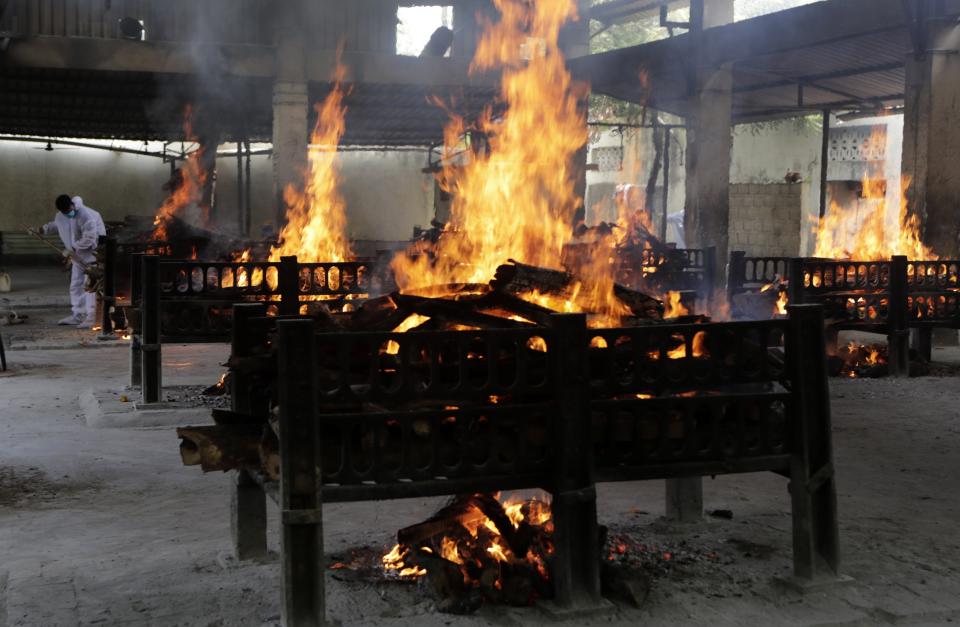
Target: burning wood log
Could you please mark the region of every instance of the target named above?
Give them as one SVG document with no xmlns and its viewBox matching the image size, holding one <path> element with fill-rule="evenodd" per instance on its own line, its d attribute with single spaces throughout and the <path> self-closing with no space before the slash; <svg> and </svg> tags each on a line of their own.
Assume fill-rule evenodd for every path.
<svg viewBox="0 0 960 627">
<path fill-rule="evenodd" d="M 492 495 L 475 494 L 458 496 L 426 521 L 400 530 L 398 534 L 399 544 L 383 559 L 387 570 L 399 570 L 407 576 L 426 577 L 430 587 L 438 597 L 438 606 L 444 611 L 458 613 L 473 611 L 478 605 L 478 599 L 521 606 L 552 594 L 545 558 L 552 550 L 549 537 L 552 532 L 548 507 L 540 501 L 515 502 L 505 505 Z"/>
<path fill-rule="evenodd" d="M 491 285 L 495 290 L 520 297 L 524 294 L 538 293 L 565 299 L 575 298 L 576 286 L 585 282 L 566 272 L 533 266 L 510 260 L 510 263 L 498 267 Z M 658 299 L 614 283 L 612 295 L 624 305 L 638 318 L 654 320 L 663 320 L 664 304 Z"/>
<path fill-rule="evenodd" d="M 204 472 L 233 470 L 244 468 L 254 468 L 259 469 L 261 465 L 259 448 L 263 427 L 259 425 L 218 425 L 212 426 L 177 428 L 177 435 L 181 440 L 180 451 L 183 464 L 187 466 L 200 465 Z"/>
</svg>

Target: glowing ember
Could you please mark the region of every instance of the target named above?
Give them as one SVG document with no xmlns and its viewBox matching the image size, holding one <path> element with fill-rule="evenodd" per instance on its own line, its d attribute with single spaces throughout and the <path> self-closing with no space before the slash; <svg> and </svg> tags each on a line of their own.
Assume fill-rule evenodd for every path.
<svg viewBox="0 0 960 627">
<path fill-rule="evenodd" d="M 185 213 L 192 207 L 198 207 L 203 195 L 203 189 L 207 179 L 207 172 L 203 169 L 201 162 L 204 152 L 202 146 L 188 155 L 179 171 L 180 175 L 175 186 L 170 191 L 171 193 L 158 210 L 154 222 L 153 240 L 164 241 L 168 238 L 167 226 L 174 217 L 185 218 Z M 187 142 L 195 142 L 196 138 L 192 129 L 192 108 L 187 105 L 184 116 L 184 135 Z M 202 226 L 207 226 L 209 221 L 208 208 L 199 207 L 200 211 L 199 221 Z M 193 222 L 197 220 L 187 220 Z"/>
<path fill-rule="evenodd" d="M 472 71 L 503 69 L 498 99 L 505 109 L 499 116 L 489 107 L 474 128 L 468 129 L 463 119 L 454 119 L 445 131 L 447 153 L 459 153 L 462 158 L 446 164 L 440 183 L 453 193 L 450 224 L 429 255 L 401 256 L 393 264 L 398 285 L 405 290 L 422 285 L 487 282 L 498 266 L 510 258 L 545 268 L 561 269 L 563 247 L 572 237 L 573 216 L 580 201 L 575 193 L 574 156 L 587 141 L 584 101 L 588 87 L 573 82 L 558 44 L 560 29 L 577 15 L 574 0 L 555 0 L 535 3 L 518 0 L 493 0 L 501 20 L 487 24 L 472 64 Z M 606 298 L 612 297 L 612 289 L 599 288 Z"/>
<path fill-rule="evenodd" d="M 484 595 L 503 590 L 505 581 L 521 572 L 535 576 L 538 580 L 533 590 L 528 591 L 522 599 L 512 599 L 524 604 L 532 601 L 537 589 L 544 590 L 550 579 L 547 560 L 553 551 L 551 539 L 553 528 L 549 504 L 540 498 L 500 500 L 499 496 L 475 495 L 459 497 L 427 522 L 400 532 L 400 536 L 411 530 L 427 529 L 425 533 L 413 533 L 417 537 L 427 536 L 410 544 L 397 544 L 381 559 L 384 569 L 402 578 L 416 578 L 433 575 L 443 577 L 452 568 L 460 572 L 456 583 L 468 589 L 479 589 Z M 436 560 L 443 560 L 449 568 L 441 568 Z"/>
<path fill-rule="evenodd" d="M 702 358 L 708 356 L 706 349 L 706 332 L 700 331 L 695 334 L 692 340 L 691 353 L 694 358 Z M 667 352 L 667 357 L 672 360 L 682 359 L 687 357 L 686 342 L 682 335 L 678 334 L 672 338 L 681 343 L 678 347 Z"/>
<path fill-rule="evenodd" d="M 399 325 L 393 329 L 393 333 L 405 333 L 429 321 L 429 317 L 418 314 L 413 314 L 409 316 Z M 394 340 L 388 340 L 383 348 L 382 353 L 393 355 L 399 354 L 400 344 Z"/>
<path fill-rule="evenodd" d="M 862 376 L 877 376 L 874 368 L 888 364 L 888 354 L 886 346 L 874 345 L 865 345 L 852 341 L 839 349 L 837 355 L 841 362 L 839 374 L 849 378 L 858 378 Z M 879 374 L 886 374 L 884 371 Z"/>
<path fill-rule="evenodd" d="M 280 257 L 296 255 L 300 262 L 335 262 L 346 261 L 354 257 L 347 234 L 345 202 L 339 190 L 339 178 L 337 168 L 337 148 L 344 133 L 346 108 L 343 101 L 348 92 L 342 84 L 346 74 L 344 66 L 338 62 L 335 72 L 333 89 L 321 104 L 316 106 L 317 121 L 312 133 L 305 184 L 305 189 L 301 191 L 291 184 L 284 192 L 287 222 L 280 234 L 279 245 L 271 250 L 270 261 L 279 261 Z"/>
</svg>

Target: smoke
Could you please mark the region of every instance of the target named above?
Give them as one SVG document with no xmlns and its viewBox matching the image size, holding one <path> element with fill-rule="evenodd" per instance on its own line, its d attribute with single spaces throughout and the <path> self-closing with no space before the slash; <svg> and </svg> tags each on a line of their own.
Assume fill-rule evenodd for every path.
<svg viewBox="0 0 960 627">
<path fill-rule="evenodd" d="M 210 227 L 196 220 L 198 216 L 210 215 L 213 221 L 232 226 L 237 220 L 232 216 L 217 220 L 209 211 L 215 204 L 215 185 L 216 149 L 219 144 L 230 141 L 255 140 L 269 130 L 269 120 L 258 119 L 270 113 L 271 88 L 263 83 L 268 80 L 232 74 L 230 60 L 224 51 L 224 44 L 244 43 L 251 33 L 239 30 L 239 22 L 221 17 L 221 10 L 229 9 L 226 2 L 199 2 L 179 5 L 188 15 L 177 16 L 176 23 L 184 25 L 174 33 L 160 32 L 168 24 L 158 25 L 152 31 L 150 23 L 144 24 L 147 40 L 177 39 L 182 46 L 190 66 L 190 72 L 162 74 L 155 80 L 156 95 L 146 113 L 153 132 L 168 137 L 182 137 L 187 141 L 196 141 L 205 148 L 200 163 L 202 170 L 208 173 L 200 202 L 201 210 L 188 212 L 183 218 L 195 226 Z M 187 137 L 184 130 L 185 114 L 189 110 L 193 137 Z"/>
</svg>

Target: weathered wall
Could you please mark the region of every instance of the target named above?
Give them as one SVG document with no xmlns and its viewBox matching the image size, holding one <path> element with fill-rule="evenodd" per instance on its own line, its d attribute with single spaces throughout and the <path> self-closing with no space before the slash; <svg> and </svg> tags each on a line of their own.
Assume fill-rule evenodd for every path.
<svg viewBox="0 0 960 627">
<path fill-rule="evenodd" d="M 55 213 L 54 200 L 61 193 L 83 196 L 85 203 L 101 212 L 106 220 L 119 220 L 128 214 L 150 214 L 163 197 L 161 186 L 169 178 L 169 167 L 158 158 L 110 152 L 88 148 L 55 146 L 52 152 L 45 151 L 41 143 L 1 141 L 0 149 L 0 231 L 17 230 L 22 222 L 31 225 L 51 220 Z"/>
<path fill-rule="evenodd" d="M 59 193 L 79 194 L 107 220 L 121 220 L 128 214 L 152 215 L 163 199 L 161 186 L 169 178 L 169 167 L 158 158 L 109 152 L 86 148 L 56 147 L 52 153 L 42 150 L 44 144 L 3 141 L 0 147 L 0 231 L 17 230 L 21 222 L 31 225 L 52 219 L 55 211 L 52 203 Z M 415 225 L 428 226 L 433 214 L 433 190 L 431 177 L 420 172 L 426 162 L 423 152 L 344 152 L 341 159 L 342 191 L 347 201 L 350 234 L 355 239 L 408 240 Z M 257 235 L 264 223 L 272 223 L 272 160 L 267 156 L 254 156 L 252 162 L 252 234 Z M 236 161 L 234 157 L 220 158 L 217 182 L 217 214 L 224 231 L 236 230 Z"/>
<path fill-rule="evenodd" d="M 813 247 L 811 233 L 819 212 L 820 167 L 822 143 L 821 132 L 813 125 L 802 125 L 790 120 L 774 125 L 757 126 L 743 125 L 735 127 L 733 155 L 730 175 L 732 184 L 783 184 L 786 172 L 798 172 L 803 180 L 798 186 L 800 190 L 800 207 L 796 224 L 799 245 L 791 254 L 807 254 Z M 731 211 L 731 228 L 738 226 L 738 217 Z M 732 248 L 738 247 L 731 243 Z"/>
<path fill-rule="evenodd" d="M 730 249 L 745 251 L 748 255 L 795 256 L 799 254 L 803 195 L 801 184 L 732 184 L 730 194 Z"/>
</svg>

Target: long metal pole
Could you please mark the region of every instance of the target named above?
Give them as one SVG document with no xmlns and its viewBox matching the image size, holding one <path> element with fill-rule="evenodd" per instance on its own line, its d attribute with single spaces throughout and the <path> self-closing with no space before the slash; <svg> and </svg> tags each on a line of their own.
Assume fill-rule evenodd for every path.
<svg viewBox="0 0 960 627">
<path fill-rule="evenodd" d="M 243 233 L 245 221 L 244 196 L 244 177 L 243 158 L 242 143 L 238 138 L 237 145 L 237 152 L 236 156 L 237 164 L 237 208 L 238 229 Z"/>
<path fill-rule="evenodd" d="M 831 114 L 830 110 L 823 110 L 822 127 L 823 131 L 822 138 L 821 161 L 820 183 L 819 214 L 821 219 L 826 215 L 829 156 L 831 121 Z"/>
<path fill-rule="evenodd" d="M 670 152 L 672 137 L 671 127 L 664 128 L 664 144 L 665 144 L 663 156 L 664 161 L 663 172 L 662 217 L 660 232 L 660 237 L 661 241 L 666 242 L 667 234 L 667 225 L 669 210 L 670 167 L 671 161 Z"/>
</svg>

